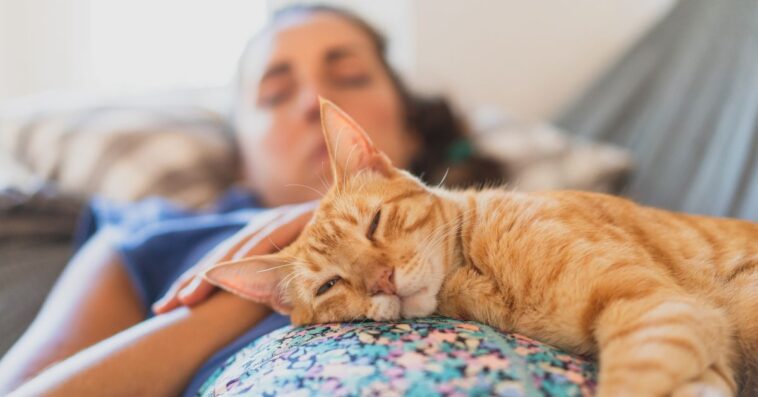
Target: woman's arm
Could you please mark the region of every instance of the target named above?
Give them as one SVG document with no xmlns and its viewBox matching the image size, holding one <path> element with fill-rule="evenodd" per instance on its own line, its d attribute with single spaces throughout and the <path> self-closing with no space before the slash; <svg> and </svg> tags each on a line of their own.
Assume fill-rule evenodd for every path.
<svg viewBox="0 0 758 397">
<path fill-rule="evenodd" d="M 134 289 L 113 245 L 118 235 L 111 230 L 96 233 L 73 257 L 50 293 L 34 321 L 21 337 L 0 361 L 0 395 L 4 395 L 55 362 L 62 360 L 85 348 L 128 328 L 144 319 L 145 309 Z"/>
<path fill-rule="evenodd" d="M 177 355 L 165 355 L 168 345 L 157 349 L 152 344 L 160 334 L 180 345 L 189 343 L 181 336 L 192 335 L 191 330 L 200 315 L 206 321 L 214 321 L 217 327 L 215 334 L 200 341 L 186 352 L 199 361 L 180 361 L 184 368 L 195 368 L 217 347 L 222 346 L 261 318 L 260 313 L 265 310 L 259 306 L 232 299 L 234 308 L 248 307 L 252 319 L 221 308 L 210 314 L 205 308 L 171 314 L 170 318 L 135 325 L 144 318 L 144 309 L 112 244 L 121 236 L 99 232 L 75 256 L 49 296 L 43 308 L 31 327 L 0 362 L 0 395 L 4 395 L 51 364 L 65 359 L 62 364 L 46 372 L 44 382 L 37 379 L 30 383 L 50 387 L 54 384 L 70 384 L 64 376 L 86 379 L 89 372 L 101 377 L 101 364 L 119 362 L 118 369 L 132 374 L 132 367 L 142 370 L 157 368 L 165 361 L 167 366 L 172 366 Z M 222 244 L 178 281 L 164 300 L 156 306 L 164 313 L 181 304 L 196 304 L 207 298 L 212 288 L 198 276 L 209 260 L 211 265 L 218 260 L 229 260 L 241 255 L 265 254 L 291 242 L 310 218 L 315 202 L 269 210 L 254 218 L 249 225 Z M 179 290 L 189 284 L 189 300 L 180 299 Z M 146 363 L 143 367 L 137 359 L 129 359 L 131 351 L 136 351 Z M 211 331 L 206 324 L 197 326 L 198 333 Z M 100 341 L 101 343 L 71 358 L 76 353 Z M 178 370 L 182 380 L 190 375 Z"/>
<path fill-rule="evenodd" d="M 224 262 L 257 255 L 267 254 L 286 246 L 296 239 L 302 230 L 312 217 L 313 212 L 318 204 L 317 200 L 300 204 L 284 206 L 268 210 L 255 217 L 250 223 L 212 250 L 197 264 L 185 272 L 171 287 L 164 297 L 153 305 L 153 311 L 157 314 L 162 314 L 182 305 L 193 306 L 205 300 L 211 293 L 216 288 L 202 277 L 203 272 L 212 266 Z"/>
<path fill-rule="evenodd" d="M 238 298 L 225 292 L 213 295 L 205 304 L 190 308 L 182 308 L 138 324 L 90 347 L 47 369 L 11 395 L 84 396 L 106 395 L 113 396 L 163 396 L 176 395 L 180 393 L 205 359 L 234 338 L 269 315 L 270 308 Z"/>
</svg>

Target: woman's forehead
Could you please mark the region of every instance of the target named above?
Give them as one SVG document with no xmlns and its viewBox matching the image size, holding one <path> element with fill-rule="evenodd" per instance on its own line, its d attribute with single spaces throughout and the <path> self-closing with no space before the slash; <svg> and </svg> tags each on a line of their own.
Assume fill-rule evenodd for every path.
<svg viewBox="0 0 758 397">
<path fill-rule="evenodd" d="M 374 45 L 368 35 L 359 27 L 347 19 L 338 15 L 322 12 L 323 13 L 299 14 L 285 17 L 258 39 L 247 55 L 249 65 L 258 70 L 261 77 L 268 69 L 288 63 L 296 63 L 300 61 L 310 61 L 327 62 L 336 56 L 342 56 L 346 55 L 363 57 L 372 56 L 375 52 Z"/>
</svg>

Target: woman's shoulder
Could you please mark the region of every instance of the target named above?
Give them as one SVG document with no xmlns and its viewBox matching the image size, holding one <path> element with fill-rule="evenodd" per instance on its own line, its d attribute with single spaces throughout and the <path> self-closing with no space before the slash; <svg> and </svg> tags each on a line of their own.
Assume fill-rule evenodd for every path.
<svg viewBox="0 0 758 397">
<path fill-rule="evenodd" d="M 133 202 L 119 202 L 100 197 L 95 197 L 90 200 L 80 221 L 77 241 L 82 243 L 98 231 L 106 229 L 116 229 L 128 235 L 143 234 L 147 231 L 153 233 L 176 228 L 192 229 L 200 225 L 224 223 L 244 223 L 254 213 L 260 210 L 260 205 L 254 194 L 240 188 L 236 187 L 230 189 L 213 204 L 203 209 L 191 209 L 163 198 L 157 197 L 152 197 Z"/>
</svg>

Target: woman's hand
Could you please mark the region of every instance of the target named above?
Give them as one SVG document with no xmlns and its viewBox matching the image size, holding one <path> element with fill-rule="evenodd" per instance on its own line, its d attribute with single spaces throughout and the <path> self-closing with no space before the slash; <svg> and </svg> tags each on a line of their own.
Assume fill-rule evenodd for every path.
<svg viewBox="0 0 758 397">
<path fill-rule="evenodd" d="M 243 258 L 255 255 L 267 254 L 278 250 L 294 241 L 311 218 L 318 202 L 313 201 L 308 203 L 280 207 L 268 210 L 254 217 L 249 224 L 213 249 L 195 265 L 189 269 L 173 284 L 165 295 L 153 305 L 152 309 L 157 314 L 162 314 L 182 305 L 191 306 L 204 301 L 216 288 L 202 277 L 202 273 L 207 269 L 219 263 Z"/>
</svg>

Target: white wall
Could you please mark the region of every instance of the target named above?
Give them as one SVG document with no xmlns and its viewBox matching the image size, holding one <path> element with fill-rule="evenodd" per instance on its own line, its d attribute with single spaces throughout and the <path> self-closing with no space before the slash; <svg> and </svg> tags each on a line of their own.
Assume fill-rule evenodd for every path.
<svg viewBox="0 0 758 397">
<path fill-rule="evenodd" d="M 0 0 L 0 75 L 0 101 L 8 98 L 51 89 L 67 89 L 79 87 L 86 82 L 88 70 L 79 67 L 88 53 L 86 32 L 87 20 L 86 6 L 89 0 L 71 0 L 61 1 L 39 0 Z"/>
<path fill-rule="evenodd" d="M 674 4 L 674 0 L 562 0 L 540 1 L 508 0 L 417 0 L 415 9 L 416 59 L 414 79 L 420 86 L 445 91 L 464 103 L 489 103 L 501 106 L 515 116 L 529 119 L 546 118 L 558 111 Z"/>
<path fill-rule="evenodd" d="M 561 0 L 539 1 L 517 0 L 331 0 L 327 2 L 353 9 L 381 28 L 389 38 L 391 59 L 417 87 L 448 93 L 464 105 L 494 104 L 520 117 L 532 119 L 548 117 L 564 105 L 673 4 L 674 0 Z M 98 78 L 95 41 L 90 36 L 93 24 L 90 19 L 91 3 L 101 8 L 109 2 L 124 8 L 124 0 L 0 0 L 0 100 L 51 90 L 91 88 L 104 85 Z M 188 10 L 215 7 L 217 15 L 196 16 L 198 29 L 207 29 L 209 40 L 232 40 L 212 37 L 214 29 L 204 25 L 208 20 L 245 22 L 234 11 L 244 0 L 216 2 L 212 0 L 143 0 L 126 2 L 161 9 L 180 3 Z M 269 10 L 294 0 L 266 0 Z M 166 53 L 167 57 L 190 56 L 191 52 L 183 50 Z M 232 71 L 236 55 L 232 54 L 227 62 Z M 194 18 L 186 12 L 177 14 L 177 18 Z M 142 73 L 149 73 L 151 68 L 141 64 Z M 135 21 L 131 26 L 140 29 L 140 21 Z M 169 19 L 165 28 L 170 30 L 173 23 Z M 237 39 L 241 50 L 244 37 Z M 246 35 L 240 27 L 238 36 Z M 183 19 L 182 26 L 192 23 Z M 118 81 L 109 84 L 119 88 Z"/>
<path fill-rule="evenodd" d="M 248 38 L 264 25 L 266 18 L 266 1 L 260 0 L 0 0 L 0 93 L 0 100 L 48 91 L 73 90 L 95 93 L 113 94 L 158 89 L 193 86 L 223 85 L 231 80 L 239 54 Z"/>
<path fill-rule="evenodd" d="M 499 106 L 519 118 L 530 119 L 547 118 L 557 112 L 654 23 L 670 9 L 675 0 L 562 0 L 540 1 L 516 0 L 389 0 L 381 1 L 329 0 L 325 2 L 351 9 L 378 26 L 389 38 L 391 60 L 419 90 L 446 93 L 462 105 L 474 106 L 484 104 Z M 270 0 L 271 9 L 303 1 L 299 0 Z M 319 1 L 305 0 L 311 4 Z"/>
</svg>

